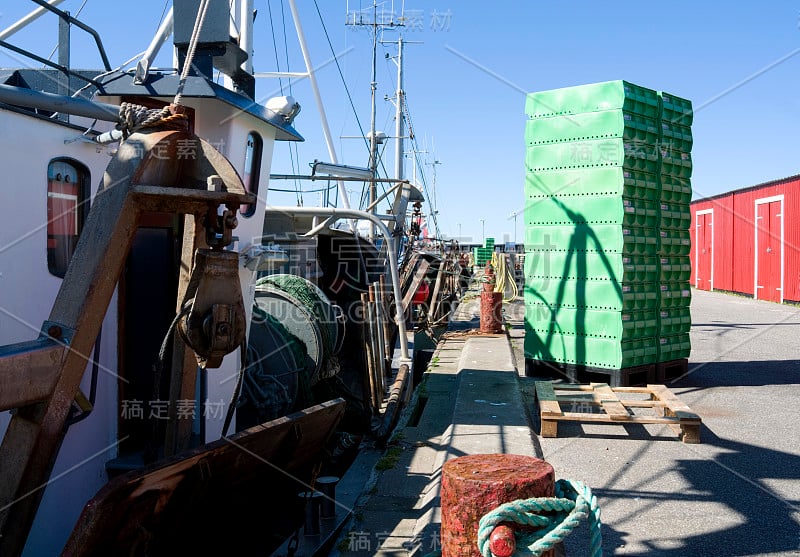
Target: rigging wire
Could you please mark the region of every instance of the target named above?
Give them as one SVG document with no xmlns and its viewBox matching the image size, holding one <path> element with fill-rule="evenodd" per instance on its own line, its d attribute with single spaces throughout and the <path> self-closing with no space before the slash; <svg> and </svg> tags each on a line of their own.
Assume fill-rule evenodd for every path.
<svg viewBox="0 0 800 557">
<path fill-rule="evenodd" d="M 368 151 L 370 148 L 370 143 L 365 132 L 360 120 L 347 84 L 337 56 L 334 50 L 326 27 L 318 5 L 317 0 L 314 0 L 314 4 L 334 61 L 343 84 L 349 102 L 357 123 L 360 132 Z M 379 163 L 386 177 L 389 176 L 382 159 L 379 159 Z M 367 206 L 362 203 L 361 207 Z"/>
<path fill-rule="evenodd" d="M 441 236 L 438 224 L 438 220 L 435 207 L 433 205 L 434 199 L 431 195 L 425 175 L 423 164 L 420 163 L 419 157 L 420 149 L 413 130 L 413 124 L 407 101 L 407 95 L 404 95 L 403 102 L 403 106 L 409 130 L 409 138 L 411 139 L 415 161 L 426 198 L 431 206 L 430 217 L 433 222 L 435 235 L 437 237 Z"/>
<path fill-rule="evenodd" d="M 271 6 L 271 0 L 267 0 L 270 29 L 275 57 L 276 67 L 276 71 L 280 73 L 281 69 L 280 62 L 278 54 L 278 49 L 275 35 L 275 31 L 273 21 L 273 16 Z M 279 75 L 278 80 L 281 94 L 285 93 L 284 92 L 283 87 L 283 80 Z M 288 71 L 288 65 L 287 68 Z"/>
<path fill-rule="evenodd" d="M 326 26 L 319 7 L 317 0 L 313 0 L 323 31 L 345 91 L 349 103 L 356 120 L 358 128 L 363 139 L 368 152 L 370 149 L 370 143 L 366 133 L 358 115 L 353 99 L 348 87 L 340 64 L 335 52 Z M 386 177 L 390 176 L 381 157 L 377 161 L 385 176 Z M 360 209 L 365 207 L 369 204 L 364 202 L 365 197 L 362 191 L 362 200 L 359 205 Z M 376 177 L 381 175 L 376 171 Z M 364 191 L 368 183 L 365 183 Z"/>
<path fill-rule="evenodd" d="M 281 6 L 282 30 L 284 46 L 284 53 L 286 68 L 288 72 L 290 65 L 286 26 L 285 2 L 281 1 Z M 289 149 L 292 169 L 295 174 L 299 173 L 300 159 L 298 142 L 291 142 Z M 303 206 L 302 189 L 298 180 L 294 180 L 294 184 L 298 192 L 297 199 L 299 205 Z M 289 94 L 293 95 L 292 79 L 287 77 Z"/>
<path fill-rule="evenodd" d="M 275 58 L 276 67 L 276 71 L 281 72 L 281 65 L 276 37 L 273 12 L 271 5 L 271 0 L 267 0 L 270 30 Z M 286 70 L 288 71 L 290 66 L 288 54 L 288 45 L 286 37 L 286 28 L 284 3 L 280 1 L 281 10 L 285 63 Z M 292 145 L 292 141 L 288 147 L 292 171 L 293 175 L 298 173 L 299 155 L 296 144 Z M 295 194 L 296 200 L 299 206 L 303 206 L 302 191 L 296 178 L 293 182 L 295 187 Z M 282 77 L 278 77 L 280 91 L 283 96 L 285 93 Z M 292 94 L 292 87 L 291 78 L 287 78 L 288 84 L 289 94 Z"/>
<path fill-rule="evenodd" d="M 364 139 L 365 144 L 368 150 L 369 148 L 369 143 L 360 120 L 350 92 L 345 79 L 337 56 L 334 50 L 326 27 L 318 5 L 317 0 L 314 0 L 314 4 L 325 36 L 343 85 L 352 110 L 354 114 L 359 130 Z"/>
</svg>

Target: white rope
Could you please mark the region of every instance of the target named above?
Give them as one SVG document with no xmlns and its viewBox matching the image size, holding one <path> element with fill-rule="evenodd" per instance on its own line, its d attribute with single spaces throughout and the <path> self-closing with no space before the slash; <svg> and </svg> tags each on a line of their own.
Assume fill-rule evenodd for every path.
<svg viewBox="0 0 800 557">
<path fill-rule="evenodd" d="M 186 80 L 190 71 L 199 37 L 200 31 L 202 27 L 210 0 L 201 0 L 196 20 L 193 29 L 183 68 L 181 73 L 180 80 L 177 92 L 173 102 L 174 105 L 179 105 L 181 100 L 182 95 Z"/>
</svg>

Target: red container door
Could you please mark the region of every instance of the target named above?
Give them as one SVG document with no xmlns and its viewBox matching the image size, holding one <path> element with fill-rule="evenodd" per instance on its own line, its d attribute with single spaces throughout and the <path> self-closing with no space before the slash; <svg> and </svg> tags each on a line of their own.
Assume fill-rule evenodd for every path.
<svg viewBox="0 0 800 557">
<path fill-rule="evenodd" d="M 696 215 L 695 236 L 696 240 L 695 261 L 695 285 L 698 289 L 707 290 L 713 289 L 713 223 L 713 209 L 706 212 L 698 212 Z"/>
<path fill-rule="evenodd" d="M 782 303 L 782 268 L 783 248 L 782 225 L 782 200 L 766 201 L 757 200 L 756 205 L 756 285 L 755 298 L 760 299 Z"/>
</svg>

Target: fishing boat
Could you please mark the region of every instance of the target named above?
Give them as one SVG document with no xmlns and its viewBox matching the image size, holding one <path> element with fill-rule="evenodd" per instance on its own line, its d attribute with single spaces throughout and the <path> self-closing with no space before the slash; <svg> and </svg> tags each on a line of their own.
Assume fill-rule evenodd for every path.
<svg viewBox="0 0 800 557">
<path fill-rule="evenodd" d="M 403 177 L 379 177 L 372 163 L 367 169 L 316 161 L 310 179 L 338 186 L 358 179 L 375 193 L 363 209 L 340 206 L 268 206 L 275 143 L 304 141 L 294 122 L 301 105 L 289 94 L 258 102 L 252 52 L 254 10 L 252 0 L 175 0 L 134 68 L 111 63 L 103 46 L 102 33 L 57 6 L 64 0 L 31 0 L 31 12 L 0 33 L 0 47 L 20 61 L 20 67 L 0 70 L 0 130 L 5 136 L 3 201 L 9 212 L 0 236 L 3 267 L 0 342 L 0 543 L 1 555 L 163 555 L 168 553 L 254 550 L 268 554 L 288 545 L 297 554 L 299 528 L 309 528 L 308 510 L 326 514 L 328 535 L 307 538 L 308 554 L 317 554 L 346 519 L 346 512 L 319 503 L 319 493 L 332 493 L 365 442 L 381 444 L 389 436 L 414 386 L 414 339 L 444 319 L 455 304 L 461 271 L 455 253 L 419 251 L 422 191 Z M 51 17 L 58 27 L 58 62 L 15 42 L 38 17 Z M 103 67 L 89 71 L 70 65 L 70 33 L 86 35 L 95 45 Z M 161 46 L 172 37 L 173 63 L 163 69 L 155 65 Z M 392 205 L 390 214 L 378 214 L 375 207 L 384 199 Z M 379 197 L 376 183 L 388 186 Z"/>
</svg>

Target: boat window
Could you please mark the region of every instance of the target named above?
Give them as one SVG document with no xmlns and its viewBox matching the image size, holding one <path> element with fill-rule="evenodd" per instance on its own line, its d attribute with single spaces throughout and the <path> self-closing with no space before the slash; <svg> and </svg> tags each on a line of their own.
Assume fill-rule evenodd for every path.
<svg viewBox="0 0 800 557">
<path fill-rule="evenodd" d="M 243 183 L 246 191 L 253 194 L 258 195 L 259 178 L 261 167 L 261 162 L 263 146 L 263 142 L 259 134 L 255 132 L 250 132 L 247 137 L 245 157 L 243 173 Z M 241 205 L 240 212 L 243 217 L 251 217 L 255 213 L 256 205 Z"/>
<path fill-rule="evenodd" d="M 87 214 L 89 202 L 89 171 L 85 166 L 72 159 L 52 159 L 49 164 L 47 178 L 47 259 L 49 272 L 58 277 L 64 277 Z"/>
</svg>

